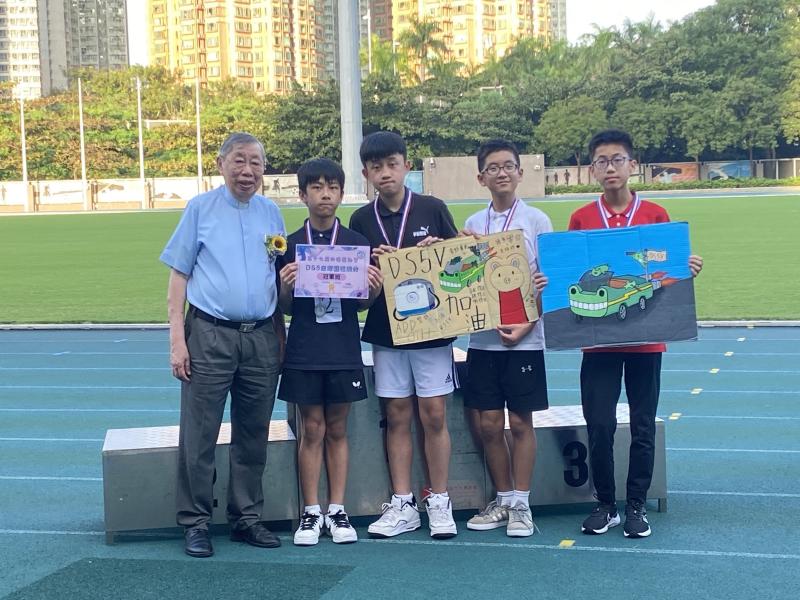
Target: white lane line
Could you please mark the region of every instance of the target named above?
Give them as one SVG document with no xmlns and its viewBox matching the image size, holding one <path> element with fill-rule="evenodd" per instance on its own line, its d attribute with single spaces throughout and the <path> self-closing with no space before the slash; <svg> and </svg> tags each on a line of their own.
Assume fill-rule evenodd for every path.
<svg viewBox="0 0 800 600">
<path fill-rule="evenodd" d="M 154 352 L 73 352 L 67 351 L 65 352 L 56 353 L 50 352 L 0 352 L 0 356 L 56 356 L 66 354 L 73 356 L 128 356 L 132 355 L 136 356 L 141 355 L 153 355 L 168 356 L 168 351 Z"/>
<path fill-rule="evenodd" d="M 730 415 L 726 416 L 714 415 L 688 415 L 684 414 L 680 417 L 683 419 L 705 419 L 742 420 L 764 420 L 787 421 L 793 421 L 800 420 L 800 417 L 778 416 L 754 416 L 750 415 L 746 416 L 740 416 Z"/>
<path fill-rule="evenodd" d="M 437 540 L 398 540 L 394 538 L 390 540 L 380 540 L 368 538 L 363 538 L 358 542 L 374 543 L 399 544 L 429 546 L 439 546 L 501 548 L 505 548 L 567 552 L 575 551 L 663 555 L 720 557 L 729 558 L 800 560 L 800 554 L 755 553 L 705 550 L 662 549 L 652 548 L 634 548 L 574 545 L 569 548 L 562 548 L 557 545 L 531 544 L 521 544 L 498 542 L 472 542 Z"/>
<path fill-rule="evenodd" d="M 698 452 L 714 452 L 737 453 L 754 453 L 777 454 L 800 454 L 800 450 L 774 449 L 742 449 L 720 448 L 697 448 L 675 447 L 667 447 L 666 450 L 671 451 Z"/>
<path fill-rule="evenodd" d="M 40 385 L 0 385 L 0 389 L 41 389 L 64 390 L 175 390 L 180 389 L 180 385 L 162 386 L 108 386 L 104 385 L 84 386 L 62 386 Z"/>
<path fill-rule="evenodd" d="M 800 494 L 790 493 L 770 493 L 748 492 L 721 492 L 709 491 L 687 490 L 668 490 L 668 495 L 696 495 L 719 496 L 753 497 L 780 498 L 800 498 Z"/>
<path fill-rule="evenodd" d="M 777 560 L 800 560 L 800 554 L 759 553 L 703 550 L 666 549 L 635 547 L 574 546 L 567 548 L 554 545 L 496 542 L 473 542 L 438 540 L 380 540 L 368 538 L 360 538 L 359 543 L 440 547 L 444 546 L 470 548 L 509 548 L 517 550 L 539 550 L 563 552 L 571 552 L 575 551 L 651 555 L 689 556 Z M 104 531 L 35 530 L 19 529 L 0 529 L 0 534 L 9 535 L 53 535 L 106 536 Z M 142 537 L 164 537 L 157 534 L 138 534 Z M 116 532 L 120 535 L 138 535 L 131 532 Z M 283 539 L 289 539 L 289 536 L 279 536 Z"/>
<path fill-rule="evenodd" d="M 0 371 L 8 371 L 12 372 L 17 371 L 100 371 L 170 371 L 169 367 L 0 367 Z"/>
<path fill-rule="evenodd" d="M 29 413 L 43 413 L 47 412 L 68 413 L 72 412 L 79 413 L 179 413 L 180 409 L 95 409 L 73 408 L 0 408 L 0 412 Z"/>
<path fill-rule="evenodd" d="M 0 476 L 0 480 L 9 481 L 69 481 L 92 482 L 101 482 L 104 480 L 100 477 L 73 477 L 51 476 Z"/>
<path fill-rule="evenodd" d="M 87 438 L 45 438 L 23 437 L 18 438 L 14 437 L 0 437 L 0 442 L 103 442 L 105 439 Z"/>
</svg>

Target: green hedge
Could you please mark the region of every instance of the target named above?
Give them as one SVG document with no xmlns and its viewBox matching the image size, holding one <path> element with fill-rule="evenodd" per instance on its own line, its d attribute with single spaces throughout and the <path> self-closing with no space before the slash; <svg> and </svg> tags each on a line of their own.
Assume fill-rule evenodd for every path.
<svg viewBox="0 0 800 600">
<path fill-rule="evenodd" d="M 784 186 L 800 186 L 800 177 L 780 179 L 750 178 L 718 180 L 703 180 L 667 183 L 639 183 L 631 184 L 631 188 L 639 191 L 668 190 L 716 189 L 737 188 L 773 187 Z M 600 193 L 601 187 L 597 184 L 567 185 L 552 186 L 545 186 L 545 195 L 576 193 Z"/>
</svg>

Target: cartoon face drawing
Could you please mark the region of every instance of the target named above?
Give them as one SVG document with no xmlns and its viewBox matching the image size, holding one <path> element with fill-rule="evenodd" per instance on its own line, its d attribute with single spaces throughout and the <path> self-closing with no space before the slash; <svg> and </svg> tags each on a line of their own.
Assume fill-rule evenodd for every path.
<svg viewBox="0 0 800 600">
<path fill-rule="evenodd" d="M 492 259 L 487 262 L 487 283 L 499 292 L 511 291 L 525 286 L 526 280 L 522 270 L 529 268 L 527 260 L 520 255 L 511 255 L 510 259 L 502 262 L 497 259 Z"/>
</svg>

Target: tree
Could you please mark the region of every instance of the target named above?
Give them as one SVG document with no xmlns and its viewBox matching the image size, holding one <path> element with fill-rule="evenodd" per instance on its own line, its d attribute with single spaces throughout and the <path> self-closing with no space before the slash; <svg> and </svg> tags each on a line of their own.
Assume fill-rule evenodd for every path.
<svg viewBox="0 0 800 600">
<path fill-rule="evenodd" d="M 787 13 L 784 41 L 787 54 L 792 57 L 787 66 L 788 83 L 784 92 L 781 97 L 781 119 L 783 135 L 790 142 L 800 145 L 800 8 L 798 4 L 789 2 Z"/>
<path fill-rule="evenodd" d="M 557 102 L 545 111 L 538 125 L 533 132 L 537 144 L 552 161 L 560 162 L 573 157 L 578 167 L 578 184 L 581 183 L 581 159 L 591 137 L 607 125 L 607 116 L 601 104 L 595 99 L 585 96 L 581 96 L 571 99 Z"/>
<path fill-rule="evenodd" d="M 427 19 L 420 20 L 414 16 L 410 16 L 408 28 L 403 30 L 398 37 L 398 41 L 407 54 L 413 57 L 414 69 L 412 73 L 417 83 L 423 83 L 426 79 L 426 70 L 429 63 L 435 56 L 444 57 L 448 51 L 447 46 L 437 35 L 441 32 L 438 26 L 434 21 Z"/>
<path fill-rule="evenodd" d="M 611 125 L 627 131 L 632 137 L 639 154 L 636 158 L 642 162 L 642 157 L 657 155 L 665 144 L 670 132 L 673 114 L 669 107 L 659 101 L 647 102 L 636 96 L 619 101 L 610 120 Z"/>
</svg>

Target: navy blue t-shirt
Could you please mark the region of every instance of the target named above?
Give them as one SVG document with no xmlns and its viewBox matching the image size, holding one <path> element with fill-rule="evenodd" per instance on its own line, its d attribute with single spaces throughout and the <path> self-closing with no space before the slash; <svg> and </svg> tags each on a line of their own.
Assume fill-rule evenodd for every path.
<svg viewBox="0 0 800 600">
<path fill-rule="evenodd" d="M 359 369 L 363 367 L 361 356 L 360 331 L 358 319 L 358 299 L 341 299 L 342 321 L 333 323 L 318 323 L 315 314 L 315 302 L 313 298 L 296 298 L 292 300 L 291 323 L 289 330 L 283 367 L 288 369 L 307 370 L 344 370 Z M 284 266 L 295 261 L 297 244 L 308 244 L 306 229 L 303 227 L 288 236 L 287 253 L 277 258 L 276 270 L 280 270 Z M 359 233 L 340 225 L 336 243 L 340 245 L 370 246 L 368 240 Z M 312 229 L 312 239 L 314 244 L 330 245 L 332 230 L 320 232 Z"/>
</svg>

